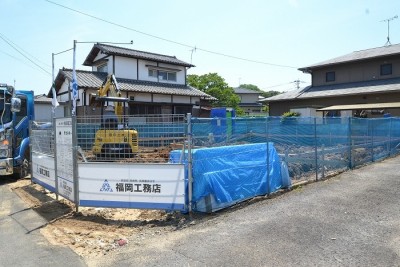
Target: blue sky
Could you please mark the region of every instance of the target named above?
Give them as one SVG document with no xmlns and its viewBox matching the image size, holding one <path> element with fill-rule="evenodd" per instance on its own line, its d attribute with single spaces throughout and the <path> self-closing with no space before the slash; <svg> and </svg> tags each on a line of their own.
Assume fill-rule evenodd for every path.
<svg viewBox="0 0 400 267">
<path fill-rule="evenodd" d="M 384 46 L 387 35 L 387 22 L 381 22 L 400 14 L 400 4 L 398 0 L 365 1 L 351 0 L 324 1 L 320 0 L 283 0 L 279 1 L 255 0 L 241 1 L 237 0 L 203 1 L 177 0 L 164 1 L 158 0 L 137 1 L 133 0 L 92 0 L 1 0 L 0 5 L 1 14 L 0 46 L 1 74 L 0 83 L 16 84 L 17 89 L 34 90 L 36 94 L 48 93 L 52 80 L 51 53 L 57 53 L 72 48 L 74 39 L 80 42 L 128 42 L 133 39 L 133 45 L 121 45 L 129 48 L 174 56 L 187 62 L 191 61 L 196 67 L 189 69 L 188 74 L 204 74 L 216 71 L 230 86 L 236 87 L 240 84 L 254 84 L 264 90 L 290 91 L 295 88 L 293 81 L 299 79 L 301 88 L 310 84 L 310 75 L 302 73 L 296 69 L 358 50 Z M 82 65 L 93 44 L 78 43 L 76 53 L 77 69 L 90 70 Z M 55 56 L 55 71 L 63 67 L 72 68 L 72 50 Z M 390 22 L 390 40 L 392 44 L 400 43 L 400 19 L 395 19 Z M 223 54 L 250 60 L 246 61 L 219 55 Z M 72 12 L 69 8 L 83 13 Z M 106 20 L 112 24 L 100 20 Z"/>
</svg>

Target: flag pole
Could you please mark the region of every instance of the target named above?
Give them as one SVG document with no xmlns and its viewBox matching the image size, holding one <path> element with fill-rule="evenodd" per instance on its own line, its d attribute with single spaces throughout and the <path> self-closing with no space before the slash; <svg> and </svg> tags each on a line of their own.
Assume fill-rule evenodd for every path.
<svg viewBox="0 0 400 267">
<path fill-rule="evenodd" d="M 76 67 L 75 69 L 76 61 L 76 45 L 77 41 L 75 40 L 74 39 L 73 46 L 73 61 L 72 86 L 72 98 L 73 102 L 72 111 L 72 116 L 76 116 L 76 103 L 78 91 L 78 88 L 76 74 Z"/>
<path fill-rule="evenodd" d="M 52 120 L 55 116 L 55 103 L 54 99 L 56 99 L 56 96 L 53 94 L 55 93 L 54 86 L 54 53 L 52 53 L 52 92 L 53 96 L 52 103 Z"/>
</svg>

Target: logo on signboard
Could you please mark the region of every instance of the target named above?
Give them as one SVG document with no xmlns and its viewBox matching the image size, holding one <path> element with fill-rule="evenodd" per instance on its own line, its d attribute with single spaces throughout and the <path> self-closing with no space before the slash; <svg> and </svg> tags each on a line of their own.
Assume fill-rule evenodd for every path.
<svg viewBox="0 0 400 267">
<path fill-rule="evenodd" d="M 113 192 L 113 191 L 108 181 L 107 180 L 106 178 L 100 190 L 100 192 Z"/>
</svg>

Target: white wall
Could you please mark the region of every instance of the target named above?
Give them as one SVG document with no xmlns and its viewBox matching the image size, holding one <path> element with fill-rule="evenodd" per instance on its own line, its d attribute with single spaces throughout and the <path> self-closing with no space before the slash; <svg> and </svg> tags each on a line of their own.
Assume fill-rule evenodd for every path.
<svg viewBox="0 0 400 267">
<path fill-rule="evenodd" d="M 156 77 L 150 77 L 148 76 L 148 72 L 149 68 L 145 65 L 150 65 L 157 66 L 157 62 L 152 61 L 142 60 L 140 58 L 139 63 L 139 80 L 158 82 L 158 78 Z M 159 63 L 158 67 L 162 67 L 174 69 L 178 69 L 181 70 L 176 73 L 176 81 L 172 81 L 160 80 L 159 82 L 165 83 L 178 84 L 185 84 L 185 67 L 181 66 L 174 65 L 162 63 Z"/>
<path fill-rule="evenodd" d="M 119 78 L 132 79 L 137 79 L 137 59 L 128 58 L 124 57 L 117 57 L 116 55 L 115 60 L 115 76 Z M 108 69 L 113 69 L 109 65 Z"/>
<path fill-rule="evenodd" d="M 150 65 L 157 66 L 157 62 L 153 61 L 117 56 L 110 56 L 106 58 L 108 59 L 107 66 L 108 74 L 114 73 L 117 78 L 133 79 L 137 79 L 145 81 L 161 82 L 165 83 L 178 84 L 185 84 L 185 71 L 186 67 L 171 64 L 163 63 L 158 63 L 158 66 L 161 67 L 180 70 L 176 72 L 176 81 L 161 80 L 159 81 L 157 77 L 149 77 L 148 72 L 149 68 L 145 65 Z M 99 52 L 94 61 L 104 58 L 105 55 Z M 91 71 L 97 71 L 97 67 L 93 66 Z M 115 57 L 115 69 L 113 69 L 113 63 Z M 139 73 L 137 70 L 138 65 L 139 67 Z"/>
<path fill-rule="evenodd" d="M 35 120 L 38 121 L 51 121 L 52 117 L 52 104 L 50 103 L 36 103 L 34 104 Z M 58 106 L 55 110 L 55 117 L 60 118 L 60 117 L 64 117 L 64 107 L 62 106 Z"/>
<path fill-rule="evenodd" d="M 196 100 L 194 100 L 192 98 L 192 102 L 189 96 L 183 96 L 175 95 L 171 98 L 173 98 L 173 103 L 180 103 L 189 104 L 193 104 L 196 102 L 194 101 L 199 101 L 199 98 L 196 98 Z"/>
<path fill-rule="evenodd" d="M 69 91 L 69 81 L 66 79 L 65 79 L 59 91 L 58 90 L 58 94 L 59 96 L 57 98 L 59 102 L 65 102 L 69 101 L 69 96 L 67 92 Z M 71 98 L 72 100 L 72 95 Z M 62 94 L 63 93 L 65 94 Z M 60 95 L 61 94 L 63 95 Z"/>
<path fill-rule="evenodd" d="M 162 67 L 177 69 L 181 70 L 177 72 L 176 75 L 176 82 L 170 81 L 164 81 L 166 80 L 159 81 L 162 82 L 168 83 L 181 84 L 185 84 L 185 67 L 181 66 L 174 65 L 162 63 L 159 63 L 159 66 Z"/>
<path fill-rule="evenodd" d="M 171 103 L 171 95 L 166 95 L 154 94 L 153 97 L 153 102 L 164 103 Z"/>
<path fill-rule="evenodd" d="M 300 116 L 303 117 L 323 117 L 323 113 L 320 111 L 318 111 L 314 108 L 297 108 L 293 109 L 290 109 L 291 112 L 297 112 L 301 114 Z"/>
<path fill-rule="evenodd" d="M 136 93 L 131 96 L 134 96 L 134 101 L 143 102 L 151 102 L 151 94 L 140 93 Z"/>
</svg>

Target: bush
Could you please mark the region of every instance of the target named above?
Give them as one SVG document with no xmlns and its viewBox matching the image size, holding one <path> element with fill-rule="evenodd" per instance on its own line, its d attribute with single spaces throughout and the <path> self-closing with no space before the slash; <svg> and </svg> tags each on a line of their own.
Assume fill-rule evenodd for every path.
<svg viewBox="0 0 400 267">
<path fill-rule="evenodd" d="M 283 119 L 284 118 L 289 117 L 299 117 L 301 114 L 297 112 L 289 111 L 290 112 L 286 112 L 282 114 Z"/>
<path fill-rule="evenodd" d="M 287 122 L 285 123 L 292 122 L 296 122 L 297 120 L 297 116 L 298 118 L 301 114 L 297 112 L 289 111 L 290 112 L 286 112 L 282 114 L 281 118 L 281 122 Z"/>
</svg>

